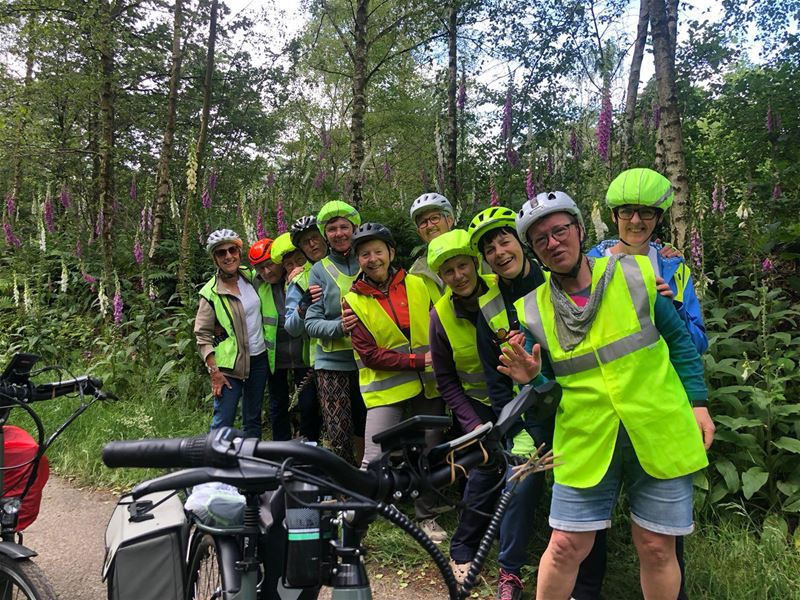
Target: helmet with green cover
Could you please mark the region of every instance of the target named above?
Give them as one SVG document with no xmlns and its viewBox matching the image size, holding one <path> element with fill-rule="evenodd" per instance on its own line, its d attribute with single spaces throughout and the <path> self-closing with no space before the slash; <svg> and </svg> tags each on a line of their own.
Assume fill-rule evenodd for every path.
<svg viewBox="0 0 800 600">
<path fill-rule="evenodd" d="M 508 228 L 515 233 L 515 212 L 509 208 L 503 207 L 490 207 L 480 212 L 473 218 L 466 231 L 470 234 L 470 242 L 473 252 L 477 255 L 480 251 L 480 239 L 487 233 L 495 229 L 504 228 Z"/>
<path fill-rule="evenodd" d="M 462 229 L 454 229 L 441 235 L 430 242 L 428 247 L 427 260 L 429 268 L 434 272 L 438 272 L 442 265 L 451 258 L 458 256 L 462 256 L 476 257 L 476 254 L 472 247 L 470 234 L 466 231 Z"/>
<path fill-rule="evenodd" d="M 352 205 L 340 200 L 332 200 L 322 206 L 316 218 L 318 227 L 322 235 L 325 236 L 325 225 L 331 220 L 338 217 L 342 217 L 350 221 L 355 228 L 361 226 L 361 218 L 359 213 Z"/>
<path fill-rule="evenodd" d="M 286 255 L 298 250 L 292 242 L 290 232 L 286 232 L 276 237 L 270 249 L 271 259 L 274 263 L 281 264 Z"/>
<path fill-rule="evenodd" d="M 669 180 L 658 172 L 648 168 L 633 168 L 621 172 L 611 183 L 607 191 L 606 200 L 607 206 L 613 209 L 626 205 L 635 205 L 648 206 L 665 211 L 669 209 L 674 199 L 674 191 Z"/>
</svg>

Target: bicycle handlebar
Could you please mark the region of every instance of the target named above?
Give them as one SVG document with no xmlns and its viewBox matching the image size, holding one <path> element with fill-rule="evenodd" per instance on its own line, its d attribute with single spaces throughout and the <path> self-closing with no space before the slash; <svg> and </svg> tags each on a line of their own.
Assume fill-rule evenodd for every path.
<svg viewBox="0 0 800 600">
<path fill-rule="evenodd" d="M 107 397 L 113 397 L 112 394 L 100 392 L 103 384 L 101 379 L 84 375 L 73 379 L 37 384 L 28 383 L 24 385 L 10 383 L 0 380 L 0 407 L 5 407 L 11 404 L 3 398 L 10 398 L 25 402 L 29 402 L 47 400 L 78 391 L 90 394 L 100 394 Z"/>
</svg>

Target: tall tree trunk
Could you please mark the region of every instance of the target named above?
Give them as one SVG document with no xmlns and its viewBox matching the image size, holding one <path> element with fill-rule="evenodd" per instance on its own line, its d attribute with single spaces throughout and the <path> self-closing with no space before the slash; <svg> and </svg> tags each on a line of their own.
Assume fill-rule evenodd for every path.
<svg viewBox="0 0 800 600">
<path fill-rule="evenodd" d="M 114 130 L 115 115 L 113 82 L 115 70 L 115 54 L 111 8 L 106 0 L 101 0 L 98 6 L 99 12 L 99 22 L 97 46 L 100 56 L 100 127 L 99 152 L 100 169 L 99 176 L 99 196 L 103 219 L 101 234 L 101 241 L 103 252 L 103 276 L 107 286 L 113 279 L 113 239 L 111 235 L 113 224 L 114 191 L 113 178 Z"/>
<path fill-rule="evenodd" d="M 196 147 L 195 181 L 198 181 L 198 177 L 201 172 L 205 152 L 210 112 L 217 26 L 218 0 L 212 0 L 210 16 L 209 34 L 203 90 L 203 103 L 200 127 Z M 190 190 L 187 196 L 183 218 L 183 227 L 181 239 L 181 256 L 185 258 L 179 262 L 178 282 L 180 295 L 184 301 L 188 298 L 191 288 L 188 275 L 190 271 L 192 253 L 190 249 L 190 238 L 193 215 L 198 199 L 196 193 L 201 188 L 196 186 L 195 190 Z"/>
<path fill-rule="evenodd" d="M 152 235 L 148 255 L 149 259 L 153 259 L 161 239 L 161 232 L 170 191 L 170 164 L 172 156 L 175 127 L 176 106 L 178 85 L 181 71 L 182 59 L 181 36 L 183 0 L 175 0 L 171 64 L 171 74 L 169 84 L 166 127 L 164 132 L 158 170 L 158 176 Z"/>
<path fill-rule="evenodd" d="M 447 175 L 450 199 L 453 204 L 457 205 L 459 198 L 459 190 L 457 172 L 457 154 L 458 134 L 457 111 L 456 99 L 458 74 L 457 67 L 457 19 L 458 15 L 457 0 L 451 0 L 448 23 L 448 81 L 447 96 L 448 104 L 447 108 L 448 120 L 447 136 L 448 140 L 447 167 Z"/>
<path fill-rule="evenodd" d="M 627 89 L 626 99 L 623 144 L 623 167 L 628 168 L 633 157 L 634 127 L 642 61 L 646 44 L 649 20 L 649 0 L 641 0 L 639 18 Z"/>
<path fill-rule="evenodd" d="M 27 123 L 28 107 L 30 103 L 30 88 L 33 81 L 33 70 L 35 62 L 34 35 L 33 28 L 35 21 L 35 17 L 32 13 L 24 27 L 27 31 L 26 66 L 22 99 L 22 109 L 18 113 L 16 128 L 15 149 L 12 160 L 12 188 L 10 192 L 11 196 L 18 199 L 20 194 L 23 178 L 22 161 L 22 147 Z M 13 221 L 14 215 L 8 215 L 9 220 Z"/>
<path fill-rule="evenodd" d="M 667 9 L 664 0 L 650 0 L 650 19 L 654 50 L 655 70 L 659 103 L 661 108 L 661 125 L 666 175 L 670 179 L 676 196 L 670 214 L 672 241 L 678 248 L 684 248 L 686 244 L 688 224 L 688 206 L 689 194 L 688 179 L 683 148 L 682 131 L 676 89 L 674 55 L 671 48 Z"/>
<path fill-rule="evenodd" d="M 364 143 L 364 119 L 366 111 L 367 55 L 367 42 L 366 35 L 369 0 L 358 0 L 355 15 L 354 46 L 353 51 L 353 77 L 352 81 L 353 99 L 353 106 L 351 118 L 350 169 L 351 201 L 356 208 L 360 207 L 363 191 L 363 174 L 362 170 L 365 156 Z"/>
</svg>

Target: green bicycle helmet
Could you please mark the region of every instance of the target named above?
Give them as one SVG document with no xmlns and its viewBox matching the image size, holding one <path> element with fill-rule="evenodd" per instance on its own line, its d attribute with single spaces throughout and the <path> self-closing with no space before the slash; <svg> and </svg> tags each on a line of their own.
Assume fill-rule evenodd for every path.
<svg viewBox="0 0 800 600">
<path fill-rule="evenodd" d="M 470 243 L 473 251 L 476 255 L 480 253 L 479 240 L 487 233 L 492 230 L 504 227 L 509 227 L 516 235 L 515 222 L 516 215 L 514 211 L 505 207 L 490 207 L 478 213 L 471 221 L 466 231 L 470 234 Z"/>
<path fill-rule="evenodd" d="M 337 217 L 343 217 L 350 221 L 355 228 L 361 226 L 361 218 L 359 213 L 352 205 L 340 200 L 332 200 L 322 206 L 316 218 L 318 227 L 324 238 L 325 234 L 325 225 L 331 220 Z"/>
<path fill-rule="evenodd" d="M 439 236 L 430 242 L 428 246 L 427 257 L 428 266 L 434 273 L 438 272 L 441 266 L 448 260 L 453 257 L 463 255 L 472 257 L 476 256 L 471 244 L 470 236 L 468 232 L 462 229 L 454 229 Z"/>
<path fill-rule="evenodd" d="M 291 235 L 289 232 L 285 232 L 277 237 L 272 244 L 270 251 L 272 261 L 277 264 L 281 264 L 285 256 L 297 250 L 291 239 Z"/>
<path fill-rule="evenodd" d="M 654 170 L 647 168 L 633 168 L 621 172 L 611 183 L 607 191 L 606 200 L 607 206 L 613 209 L 625 205 L 638 205 L 654 207 L 665 211 L 669 209 L 674 199 L 674 191 L 669 180 Z"/>
</svg>

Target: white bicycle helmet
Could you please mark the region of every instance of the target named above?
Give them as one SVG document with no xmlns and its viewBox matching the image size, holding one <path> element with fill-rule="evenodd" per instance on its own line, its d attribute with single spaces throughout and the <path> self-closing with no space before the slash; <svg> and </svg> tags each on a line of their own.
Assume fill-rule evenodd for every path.
<svg viewBox="0 0 800 600">
<path fill-rule="evenodd" d="M 551 214 L 559 212 L 565 212 L 575 217 L 582 228 L 584 224 L 581 212 L 572 198 L 567 194 L 561 191 L 541 193 L 531 200 L 524 202 L 515 219 L 517 233 L 521 240 L 527 241 L 527 231 L 537 221 Z"/>
<path fill-rule="evenodd" d="M 425 193 L 414 200 L 410 208 L 410 219 L 415 222 L 415 216 L 425 211 L 433 209 L 437 209 L 446 214 L 453 216 L 454 212 L 451 204 L 447 198 L 440 194 L 436 193 Z"/>
<path fill-rule="evenodd" d="M 213 251 L 219 244 L 227 242 L 232 242 L 236 244 L 241 248 L 243 243 L 239 235 L 234 231 L 230 229 L 220 229 L 212 232 L 207 239 L 206 246 L 206 251 L 213 254 Z"/>
</svg>

